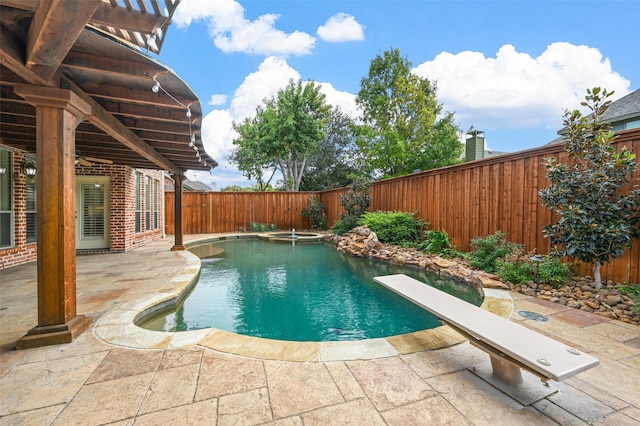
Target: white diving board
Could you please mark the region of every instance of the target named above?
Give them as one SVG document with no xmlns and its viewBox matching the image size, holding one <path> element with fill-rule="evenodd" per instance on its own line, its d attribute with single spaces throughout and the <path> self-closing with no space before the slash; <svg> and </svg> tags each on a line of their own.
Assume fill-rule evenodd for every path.
<svg viewBox="0 0 640 426">
<path fill-rule="evenodd" d="M 548 386 L 547 381 L 551 379 L 558 382 L 598 365 L 598 359 L 507 319 L 494 314 L 403 274 L 375 277 L 375 281 L 428 311 L 468 339 L 470 343 L 486 352 L 490 355 L 493 376 L 505 384 L 508 389 L 500 388 L 508 393 L 523 383 L 521 370 L 527 371 L 538 377 Z"/>
</svg>

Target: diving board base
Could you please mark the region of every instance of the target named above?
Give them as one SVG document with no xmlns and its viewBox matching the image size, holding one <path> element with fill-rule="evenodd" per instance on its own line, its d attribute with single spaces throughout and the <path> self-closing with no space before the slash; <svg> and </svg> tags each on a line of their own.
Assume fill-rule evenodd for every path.
<svg viewBox="0 0 640 426">
<path fill-rule="evenodd" d="M 469 371 L 525 406 L 530 405 L 558 392 L 558 389 L 550 383 L 544 383 L 536 376 L 524 370 L 521 371 L 522 383 L 518 384 L 512 384 L 498 378 L 494 374 L 494 369 L 491 362 L 488 361 L 469 368 Z"/>
</svg>

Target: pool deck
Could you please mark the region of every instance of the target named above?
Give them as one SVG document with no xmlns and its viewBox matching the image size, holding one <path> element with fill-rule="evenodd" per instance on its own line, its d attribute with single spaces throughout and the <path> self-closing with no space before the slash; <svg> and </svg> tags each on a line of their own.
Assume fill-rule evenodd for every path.
<svg viewBox="0 0 640 426">
<path fill-rule="evenodd" d="M 140 329 L 130 322 L 139 312 L 159 302 L 168 302 L 190 284 L 200 265 L 196 257 L 185 253 L 169 251 L 173 241 L 170 237 L 125 253 L 78 256 L 77 268 L 78 313 L 93 317 L 92 328 L 70 344 L 16 351 L 15 342 L 37 323 L 36 263 L 0 270 L 0 425 L 42 424 L 67 425 L 113 425 L 166 424 L 241 425 L 258 424 L 303 425 L 355 424 L 370 425 L 446 424 L 493 425 L 551 424 L 574 425 L 640 425 L 640 327 L 517 294 L 489 292 L 484 308 L 573 346 L 598 358 L 601 364 L 561 383 L 551 383 L 558 392 L 526 407 L 479 378 L 469 367 L 488 363 L 488 355 L 464 341 L 447 327 L 405 336 L 359 342 L 317 343 L 278 342 L 236 335 L 215 329 L 180 333 L 160 333 Z M 521 309 L 546 316 L 549 321 L 541 322 L 519 316 Z M 188 236 L 189 241 L 203 236 Z"/>
</svg>

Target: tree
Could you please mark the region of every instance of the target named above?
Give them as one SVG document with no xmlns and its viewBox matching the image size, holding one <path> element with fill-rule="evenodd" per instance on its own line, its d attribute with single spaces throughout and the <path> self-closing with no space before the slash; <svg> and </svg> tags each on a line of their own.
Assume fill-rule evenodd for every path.
<svg viewBox="0 0 640 426">
<path fill-rule="evenodd" d="M 453 113 L 442 113 L 442 105 L 438 104 L 436 94 L 437 88 L 435 83 L 411 73 L 411 64 L 407 59 L 402 58 L 398 49 L 391 49 L 373 59 L 370 65 L 368 77 L 361 79 L 361 87 L 356 100 L 363 112 L 363 125 L 357 141 L 364 161 L 364 171 L 377 175 L 392 176 L 410 173 L 417 169 L 426 170 L 458 163 L 464 147 L 458 138 L 458 130 L 453 121 Z"/>
<path fill-rule="evenodd" d="M 233 142 L 236 146 L 228 158 L 230 162 L 237 165 L 245 177 L 256 180 L 258 191 L 265 191 L 270 187 L 270 183 L 274 176 L 277 170 L 275 161 L 266 154 L 261 147 L 261 141 L 267 131 L 262 120 L 262 109 L 258 106 L 256 117 L 252 118 L 247 118 L 240 124 L 234 123 L 234 129 L 240 135 Z"/>
<path fill-rule="evenodd" d="M 233 142 L 238 148 L 233 152 L 239 168 L 255 177 L 258 170 L 270 167 L 279 169 L 283 176 L 285 191 L 298 191 L 303 176 L 308 155 L 318 146 L 325 136 L 325 129 L 330 113 L 330 107 L 326 104 L 325 95 L 320 92 L 320 87 L 312 82 L 303 83 L 300 79 L 296 84 L 292 81 L 272 98 L 264 101 L 264 106 L 258 107 L 255 119 L 245 119 L 243 123 L 234 126 L 239 135 Z"/>
<path fill-rule="evenodd" d="M 551 185 L 539 191 L 542 203 L 559 216 L 557 223 L 544 226 L 545 237 L 549 237 L 553 247 L 553 254 L 572 257 L 593 265 L 594 279 L 597 289 L 602 288 L 600 269 L 603 264 L 621 256 L 626 248 L 631 247 L 633 238 L 640 238 L 640 190 L 631 190 L 627 193 L 619 191 L 629 180 L 630 174 L 638 169 L 634 154 L 625 147 L 617 153 L 612 146 L 615 136 L 609 124 L 602 122 L 601 117 L 611 103 L 608 99 L 614 93 L 597 88 L 587 91 L 583 105 L 591 109 L 591 114 L 585 117 L 577 110 L 565 110 L 564 122 L 567 132 L 563 142 L 570 161 L 569 165 L 560 162 L 555 158 L 546 159 L 547 177 Z"/>
<path fill-rule="evenodd" d="M 299 190 L 308 191 L 317 191 L 335 188 L 345 187 L 351 184 L 354 175 L 358 173 L 354 158 L 354 154 L 357 149 L 355 145 L 355 125 L 352 119 L 338 108 L 334 108 L 331 112 L 330 119 L 326 128 L 326 136 L 319 146 L 309 154 L 306 169 Z"/>
</svg>

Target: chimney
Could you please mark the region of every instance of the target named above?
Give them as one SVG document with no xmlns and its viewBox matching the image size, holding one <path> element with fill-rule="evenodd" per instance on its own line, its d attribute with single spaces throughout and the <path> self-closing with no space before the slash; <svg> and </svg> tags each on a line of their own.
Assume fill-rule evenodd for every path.
<svg viewBox="0 0 640 426">
<path fill-rule="evenodd" d="M 466 137 L 466 150 L 465 161 L 479 160 L 484 158 L 484 147 L 485 141 L 484 132 L 479 130 L 472 129 L 467 132 Z"/>
</svg>

